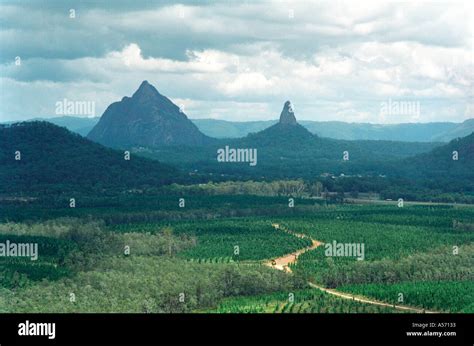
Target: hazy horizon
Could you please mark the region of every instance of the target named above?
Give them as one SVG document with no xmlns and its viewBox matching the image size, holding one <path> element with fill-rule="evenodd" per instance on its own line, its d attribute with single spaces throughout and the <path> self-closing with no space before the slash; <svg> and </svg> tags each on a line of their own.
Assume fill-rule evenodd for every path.
<svg viewBox="0 0 474 346">
<path fill-rule="evenodd" d="M 441 121 L 419 122 L 388 123 L 362 122 L 357 122 L 338 120 L 320 120 L 304 119 L 297 117 L 297 122 L 340 122 L 350 124 L 365 124 L 387 126 L 392 126 L 408 124 L 422 124 L 445 123 L 452 123 L 461 124 L 466 121 L 474 118 L 470 118 L 460 121 L 447 121 L 439 120 Z M 55 115 L 51 116 L 43 115 L 45 116 L 32 117 L 20 120 L 2 120 L 2 123 L 7 123 L 27 121 L 35 120 L 39 119 L 43 119 L 47 120 L 57 118 L 71 118 L 94 119 L 100 119 L 101 115 L 91 116 L 69 115 Z M 278 117 L 271 119 L 240 120 L 217 119 L 215 118 L 193 118 L 188 116 L 189 119 L 193 121 L 196 120 L 211 120 L 229 122 L 236 123 L 259 122 L 278 122 Z"/>
</svg>

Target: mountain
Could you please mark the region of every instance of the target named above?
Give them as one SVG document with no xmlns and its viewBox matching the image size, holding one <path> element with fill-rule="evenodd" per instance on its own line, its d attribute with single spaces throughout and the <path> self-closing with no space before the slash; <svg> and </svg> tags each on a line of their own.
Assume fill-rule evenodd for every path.
<svg viewBox="0 0 474 346">
<path fill-rule="evenodd" d="M 384 140 L 414 142 L 448 142 L 455 138 L 467 136 L 474 131 L 474 119 L 468 119 L 461 123 L 445 122 L 429 123 L 381 124 L 359 123 L 350 123 L 338 121 L 314 121 L 302 120 L 298 122 L 312 133 L 322 137 L 349 140 Z M 204 135 L 215 138 L 241 138 L 253 133 L 261 131 L 275 124 L 277 120 L 238 122 L 214 119 L 190 119 Z M 69 130 L 86 136 L 99 121 L 100 117 L 89 118 L 70 116 L 64 116 L 53 118 L 35 118 L 26 121 L 47 121 L 60 126 L 64 126 Z M 14 120 L 6 123 L 14 123 Z"/>
<path fill-rule="evenodd" d="M 146 186 L 158 186 L 180 177 L 175 169 L 161 163 L 132 155 L 130 160 L 125 160 L 124 153 L 111 149 L 90 141 L 61 127 L 45 122 L 23 122 L 10 125 L 0 125 L 0 187 L 0 191 L 21 192 L 31 193 L 32 191 L 45 190 L 59 192 L 66 190 L 82 191 L 87 190 L 99 190 L 113 188 L 131 189 Z M 20 155 L 20 160 L 16 160 L 17 151 Z"/>
<path fill-rule="evenodd" d="M 439 134 L 433 137 L 433 140 L 438 141 L 449 141 L 456 138 L 468 136 L 470 133 L 474 132 L 474 119 L 468 119 L 463 122 L 464 123 L 458 124 L 453 128 L 441 134 Z"/>
<path fill-rule="evenodd" d="M 241 138 L 246 136 L 250 133 L 253 133 L 261 131 L 278 122 L 277 120 L 257 121 L 237 122 L 214 119 L 191 119 L 196 126 L 206 135 L 216 138 Z"/>
<path fill-rule="evenodd" d="M 294 149 L 293 145 L 297 144 L 304 145 L 315 143 L 314 142 L 317 136 L 312 134 L 304 127 L 297 123 L 293 108 L 290 101 L 286 101 L 281 112 L 279 122 L 257 133 L 253 133 L 242 139 L 240 142 L 247 143 L 250 145 L 267 146 L 283 146 L 290 145 Z"/>
<path fill-rule="evenodd" d="M 337 175 L 383 175 L 390 174 L 394 165 L 398 164 L 398 160 L 429 151 L 442 143 L 432 143 L 381 141 L 352 141 L 323 138 L 313 134 L 297 122 L 295 115 L 289 101 L 284 104 L 278 123 L 256 133 L 252 133 L 245 137 L 236 139 L 228 138 L 218 139 L 212 144 L 201 147 L 164 147 L 140 150 L 139 154 L 151 158 L 155 158 L 183 169 L 193 174 L 206 174 L 215 179 L 227 178 L 238 179 L 306 178 L 311 179 L 325 173 Z M 228 149 L 255 151 L 257 157 L 256 164 L 252 165 L 244 161 L 239 162 L 233 161 L 222 162 L 217 159 L 217 154 Z"/>
<path fill-rule="evenodd" d="M 35 121 L 46 121 L 50 123 L 54 124 L 58 126 L 65 127 L 69 130 L 73 132 L 77 133 L 85 137 L 97 123 L 100 118 L 96 117 L 88 118 L 90 117 L 68 116 L 59 116 L 61 117 L 43 118 L 41 117 L 24 120 L 28 122 Z M 19 121 L 7 121 L 0 124 L 11 124 L 16 123 Z"/>
<path fill-rule="evenodd" d="M 385 190 L 384 194 L 384 198 L 398 198 L 402 197 L 407 199 L 422 198 L 426 200 L 438 200 L 446 202 L 455 202 L 454 197 L 445 193 L 457 193 L 460 201 L 471 202 L 474 195 L 474 132 L 465 137 L 455 139 L 447 144 L 435 148 L 431 151 L 400 160 L 392 167 L 390 175 L 393 179 L 394 183 Z"/>
<path fill-rule="evenodd" d="M 268 147 L 270 151 L 276 153 L 281 152 L 284 157 L 293 158 L 300 157 L 304 153 L 308 154 L 307 160 L 312 161 L 318 158 L 340 160 L 344 151 L 350 152 L 353 156 L 359 160 L 366 160 L 370 158 L 381 160 L 396 159 L 416 155 L 431 150 L 442 143 L 397 142 L 393 141 L 371 140 L 342 140 L 320 137 L 312 133 L 306 128 L 298 123 L 289 101 L 284 104 L 281 114 L 279 122 L 257 133 L 251 133 L 245 138 L 233 140 L 241 146 L 249 146 L 261 149 Z"/>
<path fill-rule="evenodd" d="M 126 96 L 119 102 L 112 103 L 106 110 L 97 124 L 87 136 L 91 140 L 113 148 L 151 147 L 179 145 L 200 146 L 212 142 L 211 138 L 203 134 L 199 130 L 173 102 L 161 94 L 145 80 L 131 98 Z"/>
<path fill-rule="evenodd" d="M 286 101 L 284 105 L 281 113 L 280 116 L 279 124 L 284 125 L 297 125 L 297 123 L 296 118 L 294 114 L 294 110 L 293 106 L 290 101 Z"/>
<path fill-rule="evenodd" d="M 474 130 L 474 119 L 469 119 L 462 123 L 444 122 L 422 123 L 382 124 L 360 123 L 350 123 L 339 121 L 315 121 L 301 120 L 298 122 L 312 133 L 322 137 L 349 140 L 382 140 L 416 142 L 448 142 L 454 138 L 466 136 Z M 244 137 L 251 133 L 261 131 L 277 122 L 273 120 L 264 121 L 236 122 L 213 119 L 194 119 L 192 120 L 204 134 L 217 138 L 235 138 Z"/>
<path fill-rule="evenodd" d="M 457 138 L 445 145 L 438 147 L 427 153 L 419 154 L 414 157 L 405 159 L 403 166 L 409 171 L 411 176 L 415 176 L 423 178 L 443 179 L 449 177 L 450 180 L 458 180 L 456 184 L 460 184 L 462 179 L 470 181 L 470 185 L 474 186 L 474 131 L 469 135 L 462 138 Z"/>
<path fill-rule="evenodd" d="M 455 123 L 444 122 L 436 123 L 412 123 L 390 124 L 350 123 L 334 121 L 320 123 L 310 122 L 302 122 L 310 131 L 324 137 L 351 140 L 384 140 L 414 142 L 431 142 L 435 141 L 433 137 L 446 132 L 458 125 Z"/>
<path fill-rule="evenodd" d="M 42 118 L 36 118 L 31 120 L 36 121 L 47 121 L 56 125 L 64 127 L 71 131 L 79 134 L 85 137 L 95 125 L 96 125 L 100 118 L 98 117 L 94 117 L 90 118 L 86 117 L 64 116 L 60 116 L 62 117 L 50 118 L 46 119 Z"/>
</svg>

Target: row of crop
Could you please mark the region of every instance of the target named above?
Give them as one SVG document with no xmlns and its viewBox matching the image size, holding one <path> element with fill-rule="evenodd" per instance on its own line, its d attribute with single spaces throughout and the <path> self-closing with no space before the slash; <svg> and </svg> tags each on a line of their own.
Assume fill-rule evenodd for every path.
<svg viewBox="0 0 474 346">
<path fill-rule="evenodd" d="M 366 313 L 397 312 L 393 308 L 387 307 L 382 307 L 350 300 L 335 297 L 315 289 L 305 289 L 292 292 L 281 292 L 251 297 L 238 297 L 224 300 L 217 308 L 208 312 L 229 313 L 258 313 L 262 312 L 267 313 Z"/>
<path fill-rule="evenodd" d="M 359 244 L 364 246 L 364 260 L 375 260 L 385 258 L 399 258 L 443 246 L 460 246 L 474 241 L 474 233 L 470 232 L 461 233 L 457 232 L 438 232 L 435 228 L 416 226 L 381 224 L 376 223 L 345 220 L 322 220 L 315 217 L 303 219 L 286 219 L 282 224 L 289 229 L 308 235 L 327 244 L 337 243 L 348 244 Z M 312 255 L 317 255 L 316 259 L 321 259 L 321 252 L 316 251 L 305 254 L 300 260 L 311 259 Z M 339 261 L 341 257 L 336 256 L 333 261 Z M 323 249 L 330 245 L 323 245 Z"/>
<path fill-rule="evenodd" d="M 235 261 L 231 258 L 233 257 L 215 257 L 213 258 L 196 258 L 198 259 L 193 258 L 189 259 L 190 262 L 201 263 L 205 263 L 209 264 L 214 263 L 220 264 L 225 263 L 231 263 Z"/>
<path fill-rule="evenodd" d="M 305 215 L 299 218 L 302 220 L 310 220 L 315 217 L 319 219 L 336 220 L 356 221 L 397 225 L 403 225 L 441 228 L 447 230 L 453 230 L 453 220 L 470 223 L 474 221 L 474 208 L 470 207 L 458 207 L 438 205 L 412 205 L 406 204 L 401 207 L 398 206 L 398 202 L 394 201 L 392 205 L 349 205 L 333 206 L 325 208 L 319 208 L 317 212 Z"/>
<path fill-rule="evenodd" d="M 474 313 L 474 281 L 447 281 L 441 282 L 433 281 L 419 282 L 405 282 L 394 284 L 378 284 L 356 285 L 349 285 L 340 287 L 339 289 L 356 294 L 372 297 L 378 300 L 396 304 L 404 304 L 437 311 Z"/>
<path fill-rule="evenodd" d="M 296 265 L 292 266 L 293 272 L 302 273 L 328 287 L 339 287 L 344 285 L 367 284 L 393 284 L 401 282 L 438 281 L 474 281 L 474 245 L 470 245 L 474 240 L 474 232 L 454 232 L 440 231 L 439 227 L 396 225 L 388 223 L 376 223 L 339 219 L 331 220 L 308 217 L 303 219 L 286 219 L 281 222 L 282 225 L 297 232 L 309 235 L 313 238 L 326 243 L 315 250 L 304 253 L 300 256 Z M 327 251 L 334 241 L 339 244 L 364 244 L 364 260 L 357 260 L 357 256 L 336 256 Z M 430 293 L 426 290 L 421 293 L 427 300 L 431 299 Z M 456 295 L 457 291 L 453 290 L 450 295 Z M 440 307 L 450 307 L 447 303 Z"/>
<path fill-rule="evenodd" d="M 1 200 L 0 217 L 1 222 L 11 221 L 38 220 L 52 219 L 62 217 L 89 217 L 100 218 L 113 225 L 127 223 L 168 220 L 175 220 L 186 219 L 186 214 L 190 214 L 197 218 L 204 219 L 209 216 L 220 214 L 224 216 L 234 216 L 268 215 L 272 213 L 285 214 L 291 214 L 294 210 L 288 207 L 288 197 L 272 197 L 249 195 L 218 195 L 214 196 L 204 195 L 180 195 L 156 194 L 150 195 L 137 193 L 112 196 L 92 196 L 77 194 L 59 197 L 54 196 L 33 198 L 26 203 L 20 199 Z M 295 199 L 295 204 L 309 207 L 313 206 L 315 202 L 309 199 Z M 71 198 L 75 199 L 75 207 L 71 207 Z"/>
<path fill-rule="evenodd" d="M 275 230 L 272 226 L 270 222 L 253 220 L 228 220 L 224 221 L 213 221 L 189 223 L 180 225 L 174 229 L 177 234 L 183 233 L 192 234 L 197 238 L 197 242 L 196 246 L 183 252 L 182 256 L 186 258 L 202 258 L 231 257 L 234 261 L 247 260 L 257 260 L 273 258 L 287 254 L 308 246 L 311 244 L 310 239 L 302 239 L 286 233 Z"/>
</svg>

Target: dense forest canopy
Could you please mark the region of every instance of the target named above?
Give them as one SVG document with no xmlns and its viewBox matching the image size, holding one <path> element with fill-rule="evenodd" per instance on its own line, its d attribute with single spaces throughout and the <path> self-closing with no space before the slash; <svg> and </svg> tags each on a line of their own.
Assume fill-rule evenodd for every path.
<svg viewBox="0 0 474 346">
<path fill-rule="evenodd" d="M 116 188 L 131 189 L 142 186 L 157 186 L 169 183 L 174 179 L 179 178 L 176 170 L 168 165 L 134 156 L 126 161 L 124 151 L 118 151 L 103 147 L 65 129 L 46 122 L 30 122 L 0 126 L 0 191 L 9 192 L 30 192 L 47 189 L 50 193 L 55 192 L 60 192 L 65 190 L 96 191 L 100 192 L 102 188 Z"/>
</svg>

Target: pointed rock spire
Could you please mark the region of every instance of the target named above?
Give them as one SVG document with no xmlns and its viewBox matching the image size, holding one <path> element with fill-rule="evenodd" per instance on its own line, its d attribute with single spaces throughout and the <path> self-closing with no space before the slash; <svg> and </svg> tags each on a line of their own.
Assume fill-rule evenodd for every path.
<svg viewBox="0 0 474 346">
<path fill-rule="evenodd" d="M 290 101 L 286 101 L 284 105 L 283 109 L 281 113 L 279 123 L 281 124 L 285 124 L 296 125 L 297 123 L 294 113 L 293 105 L 292 105 Z"/>
</svg>

